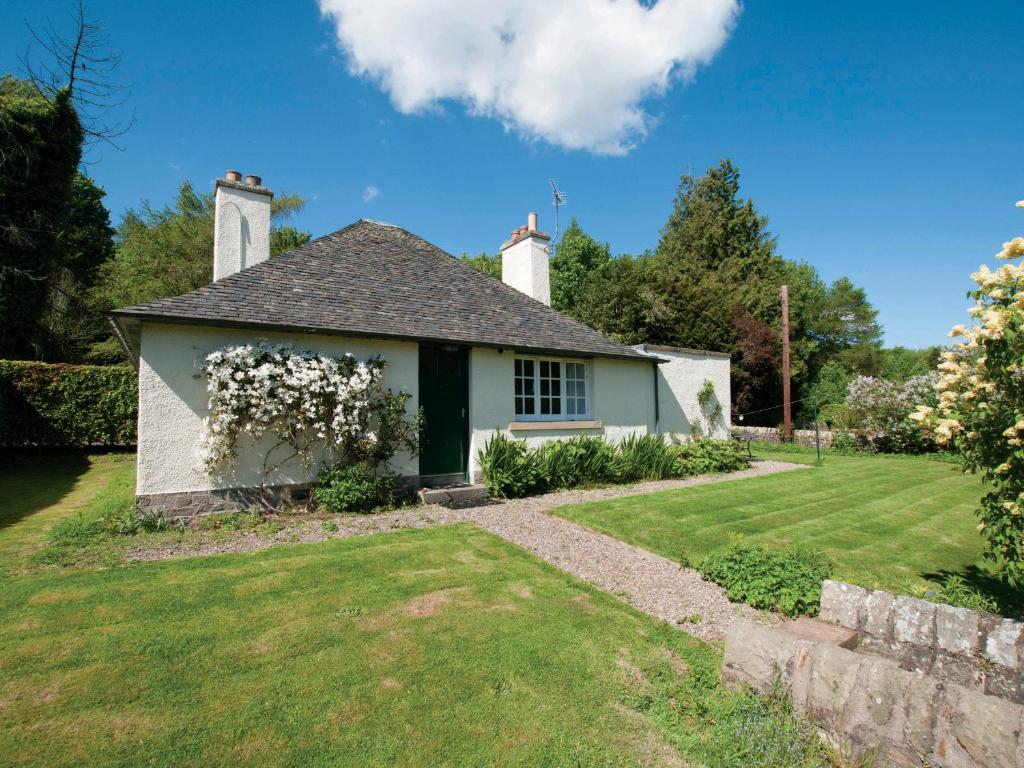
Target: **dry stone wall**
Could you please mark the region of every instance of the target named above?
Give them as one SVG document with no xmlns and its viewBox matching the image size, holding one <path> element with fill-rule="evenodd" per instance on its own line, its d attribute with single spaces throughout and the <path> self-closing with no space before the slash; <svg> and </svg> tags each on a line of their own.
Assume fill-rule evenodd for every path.
<svg viewBox="0 0 1024 768">
<path fill-rule="evenodd" d="M 782 440 L 778 429 L 770 427 L 744 426 L 734 424 L 731 428 L 731 435 L 737 439 L 776 444 L 780 444 Z M 814 430 L 793 430 L 793 441 L 806 447 L 816 447 L 816 434 Z M 820 433 L 820 443 L 822 450 L 827 449 L 831 446 L 834 432 L 822 429 Z"/>
<path fill-rule="evenodd" d="M 932 765 L 942 768 L 991 768 L 1024 765 L 1024 706 L 1021 702 L 1022 624 L 986 614 L 829 581 L 823 588 L 820 618 L 858 632 L 859 643 L 852 651 L 822 638 L 828 632 L 810 633 L 794 630 L 794 622 L 773 628 L 744 618 L 735 622 L 727 638 L 722 678 L 766 692 L 779 681 L 789 690 L 796 708 L 806 714 L 834 743 L 858 756 L 873 752 L 881 765 L 912 766 Z"/>
</svg>

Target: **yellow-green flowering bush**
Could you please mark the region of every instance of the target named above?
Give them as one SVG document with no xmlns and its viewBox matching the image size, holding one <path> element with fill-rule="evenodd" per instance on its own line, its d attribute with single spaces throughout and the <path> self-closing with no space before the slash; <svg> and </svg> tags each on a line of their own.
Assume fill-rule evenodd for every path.
<svg viewBox="0 0 1024 768">
<path fill-rule="evenodd" d="M 979 287 L 969 294 L 976 304 L 967 311 L 977 322 L 968 328 L 958 324 L 949 335 L 958 340 L 944 353 L 936 388 L 939 399 L 936 407 L 920 406 L 912 416 L 939 444 L 962 454 L 966 472 L 981 474 L 990 489 L 981 502 L 979 530 L 986 541 L 987 553 L 1010 583 L 1024 586 L 1024 267 L 1020 260 L 1024 255 L 1024 238 L 1017 237 L 1006 243 L 996 257 L 1009 262 L 992 271 L 984 265 L 972 277 Z M 1024 208 L 1023 200 L 1016 205 Z"/>
</svg>

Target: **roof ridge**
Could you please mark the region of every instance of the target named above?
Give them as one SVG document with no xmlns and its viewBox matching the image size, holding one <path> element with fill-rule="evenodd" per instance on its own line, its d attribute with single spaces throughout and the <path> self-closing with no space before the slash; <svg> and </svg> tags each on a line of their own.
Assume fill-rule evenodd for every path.
<svg viewBox="0 0 1024 768">
<path fill-rule="evenodd" d="M 115 318 L 256 328 L 439 341 L 445 339 L 465 344 L 568 354 L 646 359 L 644 355 L 502 282 L 418 235 L 396 225 L 363 219 L 181 296 L 162 298 L 113 311 Z"/>
</svg>

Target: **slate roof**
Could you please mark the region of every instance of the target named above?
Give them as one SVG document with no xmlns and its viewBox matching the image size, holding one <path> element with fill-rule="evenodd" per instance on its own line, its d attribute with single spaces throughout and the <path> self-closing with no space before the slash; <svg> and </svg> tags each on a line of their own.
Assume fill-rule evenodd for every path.
<svg viewBox="0 0 1024 768">
<path fill-rule="evenodd" d="M 397 338 L 505 348 L 528 351 L 650 360 L 644 355 L 597 332 L 464 263 L 419 237 L 393 225 L 361 220 L 338 231 L 184 295 L 112 311 L 115 321 L 145 320 L 230 327 Z"/>
</svg>

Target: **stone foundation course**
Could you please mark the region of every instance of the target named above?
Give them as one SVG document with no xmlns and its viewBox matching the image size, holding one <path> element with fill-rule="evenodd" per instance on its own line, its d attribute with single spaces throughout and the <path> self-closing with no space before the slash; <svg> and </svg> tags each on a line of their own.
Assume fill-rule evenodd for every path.
<svg viewBox="0 0 1024 768">
<path fill-rule="evenodd" d="M 874 753 L 880 765 L 985 768 L 1024 766 L 1024 706 L 1020 701 L 1022 624 L 985 614 L 829 581 L 823 589 L 820 626 L 813 630 L 804 620 L 771 627 L 747 618 L 737 619 L 727 636 L 723 672 L 724 680 L 766 692 L 779 682 L 789 690 L 796 708 L 807 715 L 835 745 L 859 756 Z M 853 632 L 857 637 L 855 648 L 840 647 L 837 638 L 848 639 Z"/>
</svg>

